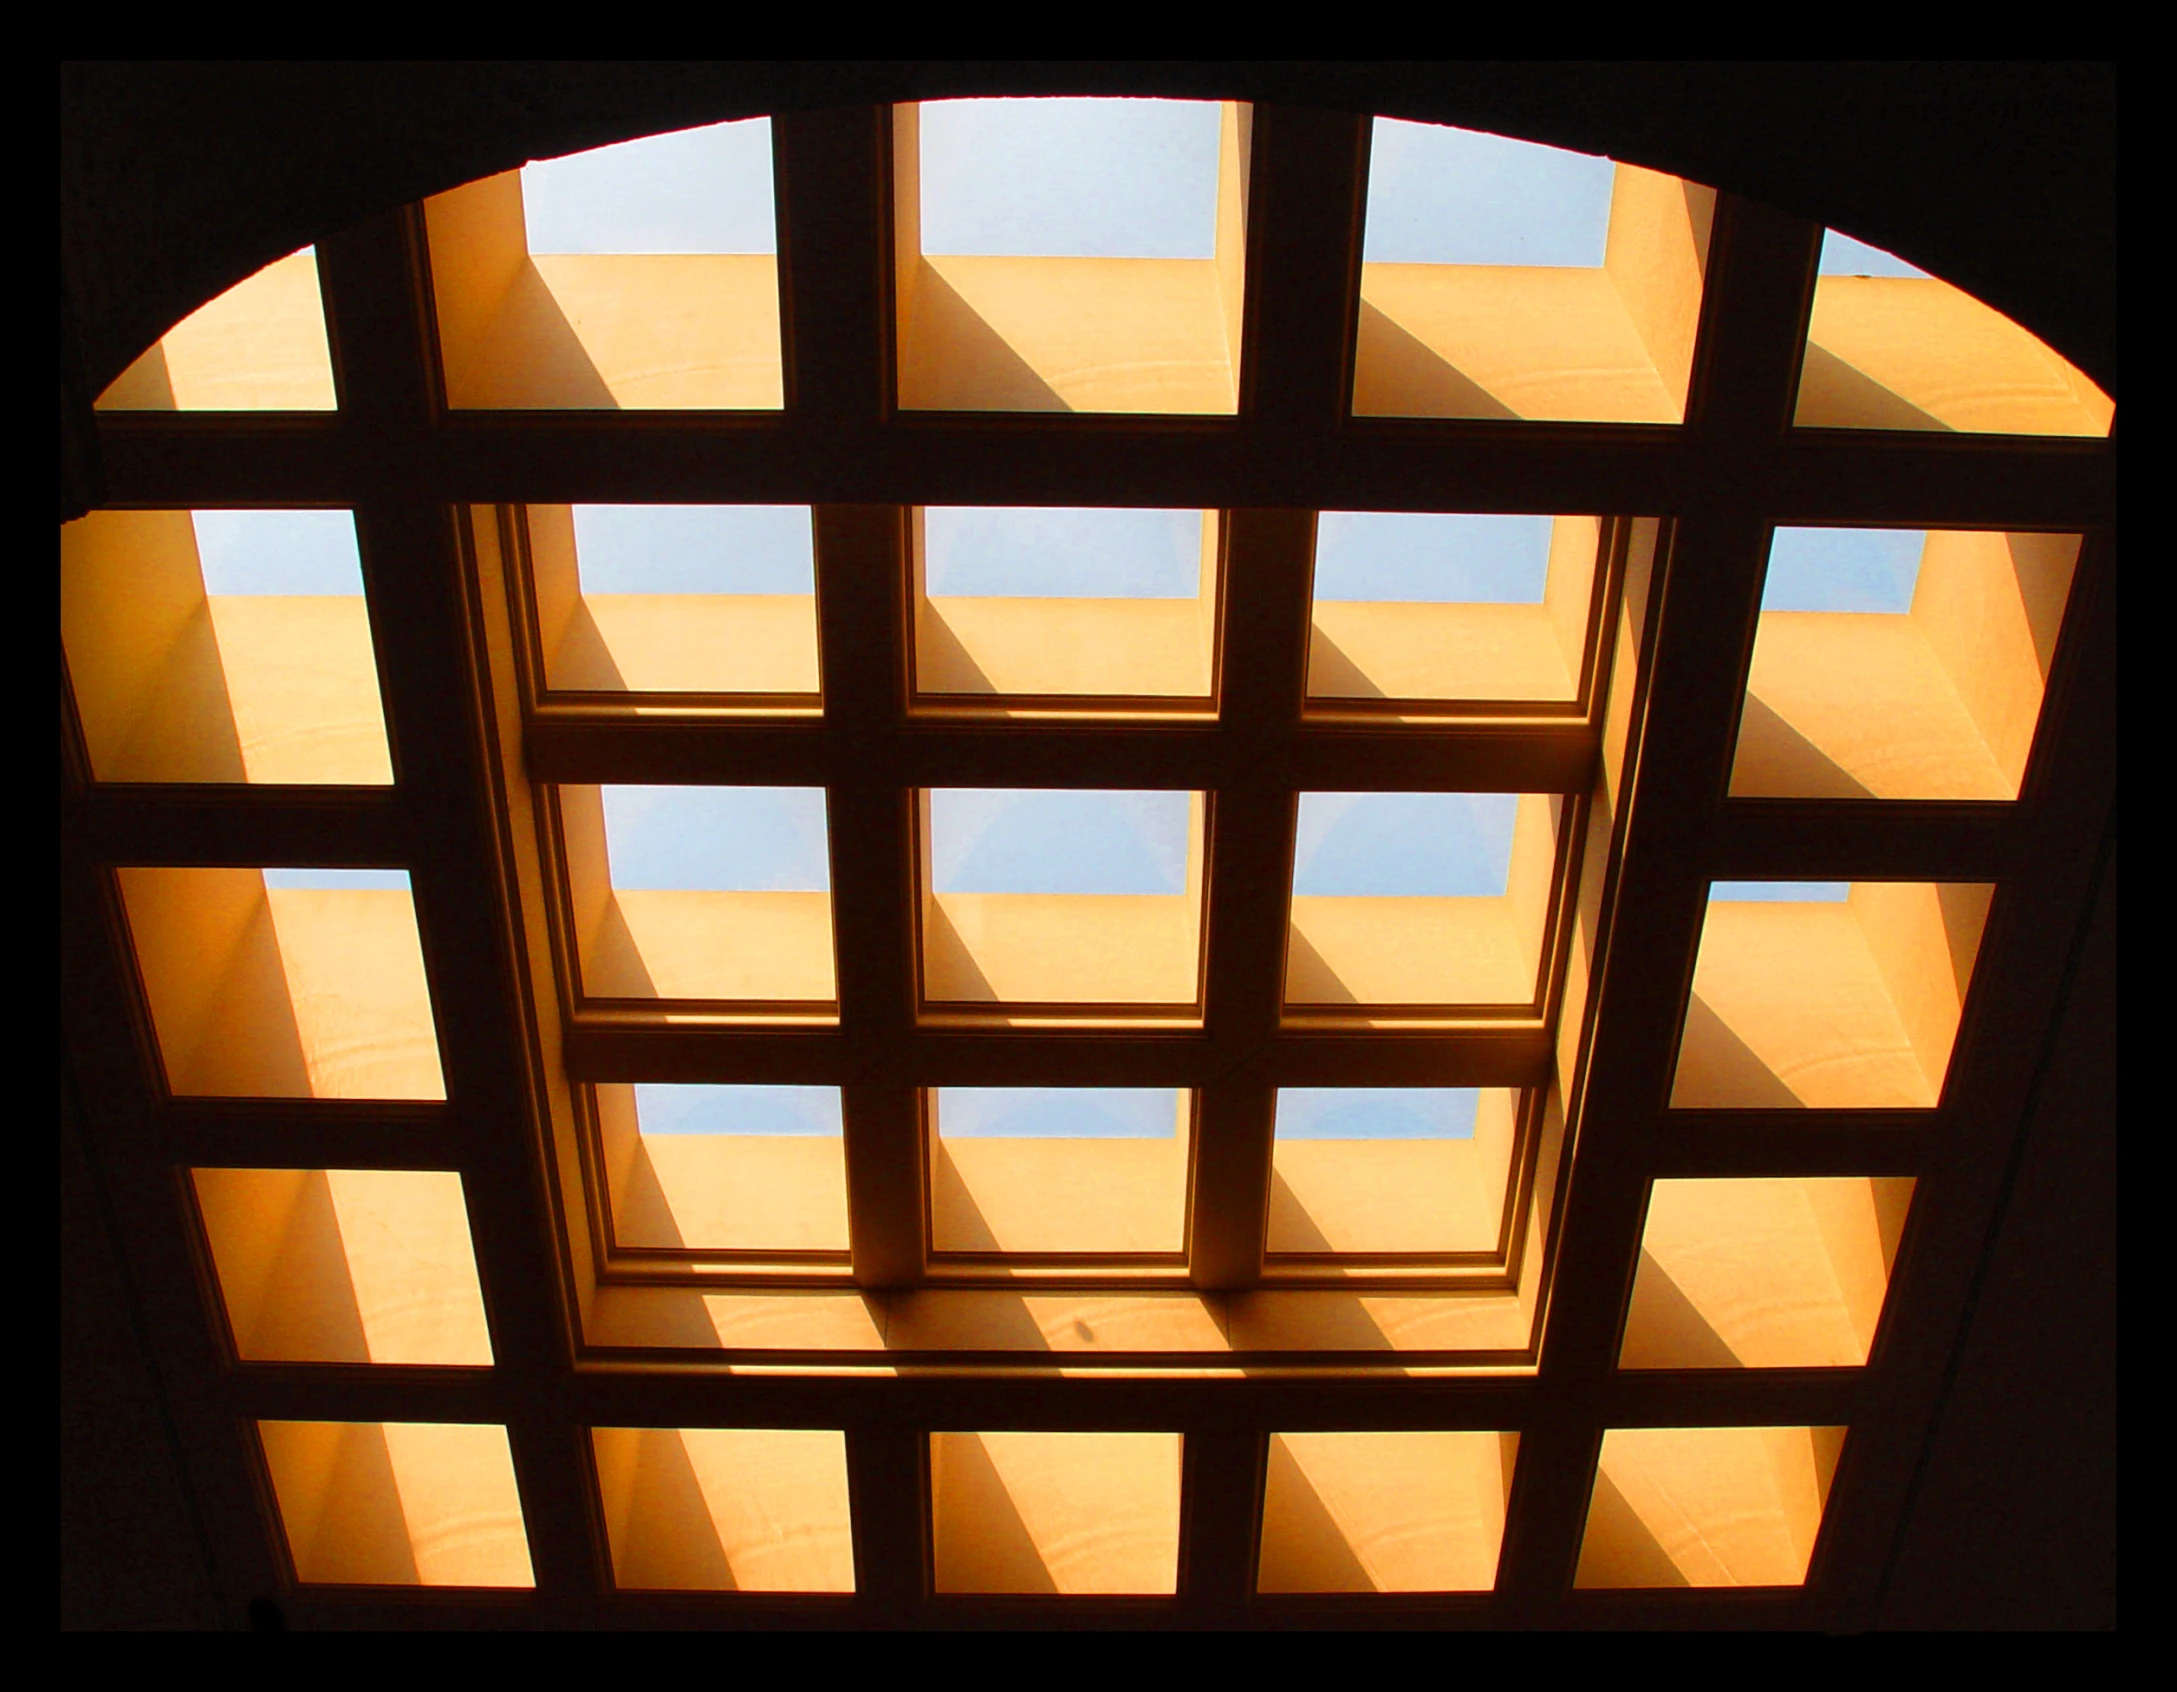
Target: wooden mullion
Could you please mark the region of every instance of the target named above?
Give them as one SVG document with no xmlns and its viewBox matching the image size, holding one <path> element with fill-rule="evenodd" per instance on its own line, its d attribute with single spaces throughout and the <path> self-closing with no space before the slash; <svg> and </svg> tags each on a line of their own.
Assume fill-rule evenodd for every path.
<svg viewBox="0 0 2177 1692">
<path fill-rule="evenodd" d="M 1255 109 L 1248 197 L 1247 316 L 1242 375 L 1242 409 L 1267 435 L 1295 443 L 1332 434 L 1344 418 L 1350 395 L 1353 324 L 1358 297 L 1363 184 L 1369 120 L 1354 113 L 1272 106 Z"/>
<path fill-rule="evenodd" d="M 916 977 L 911 797 L 884 751 L 904 711 L 904 523 L 897 507 L 819 507 L 816 516 L 819 636 L 831 756 L 826 765 L 841 1043 L 847 1066 L 844 1104 L 850 1230 L 857 1282 L 871 1287 L 907 1284 L 920 1275 L 923 1251 L 920 1112 L 897 1060 L 913 1025 Z"/>
<path fill-rule="evenodd" d="M 1123 486 L 1131 500 L 1178 507 L 1304 504 L 1324 509 L 1589 511 L 1649 515 L 1682 509 L 1702 495 L 1705 463 L 1684 428 L 1420 419 L 1351 419 L 1333 434 L 1287 428 L 1277 420 L 902 416 L 871 429 L 778 416 L 541 412 L 441 418 L 418 484 L 445 502 L 1039 503 L 1093 505 Z M 1996 436 L 1799 430 L 1740 474 L 1778 522 L 2068 529 L 2115 521 L 2116 451 L 2112 441 L 2026 440 Z M 329 421 L 201 424 L 170 413 L 98 420 L 109 505 L 350 504 L 359 473 Z"/>
<path fill-rule="evenodd" d="M 1769 528 L 1741 469 L 1774 454 L 1787 425 L 1818 229 L 1733 196 L 1719 200 L 1689 426 L 1708 463 L 1701 503 L 1682 514 L 1649 613 L 1658 620 L 1637 776 L 1627 802 L 1616 916 L 1594 998 L 1594 1035 L 1541 1365 L 1543 1401 L 1515 1490 L 1520 1521 L 1509 1535 L 1500 1589 L 1523 1620 L 1549 1616 L 1569 1586 L 1584 1521 L 1592 1458 L 1602 1431 L 1591 1410 L 1611 1378 L 1620 1320 L 1636 1256 L 1654 1122 L 1667 1097 L 1679 1010 L 1692 970 L 1705 885 L 1697 869 L 1724 789 L 1747 648 L 1758 603 Z"/>
<path fill-rule="evenodd" d="M 873 432 L 888 407 L 890 353 L 889 107 L 856 107 L 825 111 L 784 113 L 771 120 L 781 239 L 782 323 L 786 340 L 789 428 L 837 451 L 841 435 Z"/>
<path fill-rule="evenodd" d="M 296 790 L 267 786 L 221 788 L 95 786 L 62 806 L 63 852 L 111 864 L 329 866 L 391 866 L 403 861 L 411 846 L 408 815 L 389 789 Z"/>
<path fill-rule="evenodd" d="M 501 883 L 487 770 L 479 653 L 472 649 L 455 512 L 417 486 L 416 467 L 428 456 L 434 399 L 416 222 L 402 212 L 368 220 L 319 247 L 319 265 L 343 388 L 343 422 L 367 481 L 355 509 L 399 803 L 413 821 L 411 871 L 449 1107 L 448 1161 L 461 1172 L 495 1359 L 485 1391 L 497 1398 L 520 1483 L 540 1603 L 578 1615 L 599 1595 L 580 1434 L 563 1408 L 572 1344 L 551 1223 L 553 1215 L 533 1126 L 525 1121 L 527 1032 L 520 1023 L 507 915 L 517 894 Z"/>
<path fill-rule="evenodd" d="M 1260 1276 L 1268 1202 L 1274 1093 L 1264 1061 L 1280 1020 L 1295 797 L 1257 770 L 1275 763 L 1298 727 L 1304 674 L 1315 515 L 1290 509 L 1229 511 L 1224 545 L 1222 730 L 1229 739 L 1225 782 L 1211 795 L 1206 898 L 1205 1027 L 1215 1052 L 1215 1075 L 1200 1094 L 1188 1257 L 1194 1282 L 1205 1289 L 1249 1286 Z"/>
</svg>

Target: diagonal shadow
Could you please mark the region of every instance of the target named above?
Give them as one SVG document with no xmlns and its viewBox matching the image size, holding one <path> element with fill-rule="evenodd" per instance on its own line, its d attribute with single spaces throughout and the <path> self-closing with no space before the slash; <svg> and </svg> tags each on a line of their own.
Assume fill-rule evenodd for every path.
<svg viewBox="0 0 2177 1692">
<path fill-rule="evenodd" d="M 1073 409 L 1023 357 L 986 321 L 926 258 L 919 263 L 901 402 L 908 409 L 1065 412 Z"/>
<path fill-rule="evenodd" d="M 735 1590 L 739 1588 L 681 1433 L 676 1429 L 646 1429 L 642 1432 L 628 1513 L 626 1544 L 615 1571 L 615 1584 L 621 1588 Z"/>
<path fill-rule="evenodd" d="M 1743 1363 L 1660 1262 L 1643 1248 L 1639 1261 L 1618 1366 L 1622 1369 L 1735 1368 Z"/>
<path fill-rule="evenodd" d="M 1806 345 L 1794 420 L 1796 426 L 1952 432 L 1950 426 L 1810 339 Z"/>
<path fill-rule="evenodd" d="M 932 1161 L 932 1249 L 942 1252 L 996 1252 L 1002 1249 L 943 1139 L 934 1139 L 935 1156 Z"/>
<path fill-rule="evenodd" d="M 353 1277 L 326 1171 L 309 1170 L 305 1174 L 274 1262 L 273 1279 L 252 1334 L 237 1337 L 240 1353 L 250 1360 L 364 1363 L 372 1361 L 354 1289 Z"/>
<path fill-rule="evenodd" d="M 547 666 L 549 685 L 560 691 L 630 691 L 630 687 L 585 598 L 577 596 L 565 631 Z"/>
<path fill-rule="evenodd" d="M 945 1593 L 1057 1593 L 1059 1589 L 979 1433 L 939 1433 L 933 1466 L 936 1590 Z"/>
<path fill-rule="evenodd" d="M 97 398 L 95 409 L 169 411 L 179 409 L 162 340 L 154 344 L 125 370 Z"/>
<path fill-rule="evenodd" d="M 619 1245 L 637 1248 L 681 1248 L 687 1245 L 668 1195 L 659 1180 L 646 1143 L 639 1134 L 621 1190 L 614 1197 L 615 1236 Z"/>
<path fill-rule="evenodd" d="M 1280 1435 L 1270 1436 L 1257 1588 L 1259 1592 L 1366 1592 L 1382 1590 L 1353 1549 L 1342 1529 Z"/>
<path fill-rule="evenodd" d="M 658 991 L 616 897 L 608 896 L 596 933 L 584 959 L 583 993 L 586 998 L 658 998 Z"/>
<path fill-rule="evenodd" d="M 1361 1002 L 1296 925 L 1288 922 L 1285 999 L 1288 1004 L 1305 1005 L 1334 1004 L 1352 1005 Z"/>
<path fill-rule="evenodd" d="M 1746 692 L 1730 786 L 1732 796 L 1759 796 L 1857 799 L 1877 796 L 1752 692 Z"/>
<path fill-rule="evenodd" d="M 938 1002 L 996 1003 L 999 997 L 941 904 L 935 898 L 924 901 L 924 950 L 923 973 L 925 997 Z"/>
<path fill-rule="evenodd" d="M 1352 412 L 1359 415 L 1516 419 L 1519 415 L 1438 353 L 1363 298 L 1360 304 Z"/>
<path fill-rule="evenodd" d="M 1000 692 L 960 640 L 937 605 L 926 597 L 917 610 L 917 690 L 929 693 L 995 694 Z"/>
<path fill-rule="evenodd" d="M 1384 692 L 1337 643 L 1317 624 L 1311 628 L 1307 691 L 1310 696 L 1342 698 L 1385 698 Z"/>
<path fill-rule="evenodd" d="M 293 1548 L 297 1577 L 311 1583 L 366 1584 L 419 1584 L 421 1577 L 415 1561 L 410 1531 L 382 1426 L 377 1423 L 345 1424 L 331 1482 L 308 1545 Z"/>
<path fill-rule="evenodd" d="M 1576 1588 L 1634 1588 L 1685 1587 L 1691 1584 L 1610 1478 L 1598 1466 L 1575 1577 Z"/>
<path fill-rule="evenodd" d="M 619 404 L 532 258 L 525 257 L 487 334 L 487 345 L 472 350 L 469 363 L 485 365 L 486 381 L 463 384 L 486 389 L 482 395 L 463 394 L 468 404 L 523 408 L 618 409 Z"/>
<path fill-rule="evenodd" d="M 209 607 L 200 603 L 180 629 L 159 666 L 156 681 L 129 728 L 113 773 L 120 779 L 242 783 L 248 777 L 234 718 L 230 690 Z M 173 748 L 182 749 L 177 761 Z"/>
<path fill-rule="evenodd" d="M 1273 1166 L 1266 1235 L 1266 1249 L 1273 1253 L 1327 1253 L 1335 1249 L 1282 1175 Z"/>
<path fill-rule="evenodd" d="M 1670 1108 L 1802 1108 L 1800 1099 L 1697 993 L 1690 999 L 1670 1100 Z"/>
<path fill-rule="evenodd" d="M 295 1015 L 292 992 L 269 903 L 260 903 L 246 923 L 219 979 L 216 1002 L 186 1067 L 188 1085 L 175 1085 L 178 1093 L 298 1098 L 313 1097 L 309 1066 Z"/>
</svg>

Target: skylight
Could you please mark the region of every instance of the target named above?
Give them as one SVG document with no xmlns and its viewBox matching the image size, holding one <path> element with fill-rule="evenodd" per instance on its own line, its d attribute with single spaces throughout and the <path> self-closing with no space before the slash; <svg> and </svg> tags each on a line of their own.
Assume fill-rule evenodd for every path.
<svg viewBox="0 0 2177 1692">
<path fill-rule="evenodd" d="M 809 506 L 577 505 L 571 508 L 580 583 L 585 594 L 664 594 L 809 595 L 815 589 L 812 514 Z"/>
<path fill-rule="evenodd" d="M 1480 1094 L 1476 1088 L 1284 1088 L 1277 1095 L 1275 1135 L 1278 1140 L 1357 1141 L 1408 1140 L 1465 1140 L 1474 1137 Z"/>
<path fill-rule="evenodd" d="M 1486 133 L 1378 117 L 1372 128 L 1363 261 L 1367 262 L 1595 268 L 1603 264 L 1609 223 L 1614 167 L 1610 160 Z"/>
<path fill-rule="evenodd" d="M 529 250 L 532 254 L 775 254 L 777 247 L 769 118 L 755 118 L 645 138 L 524 166 L 520 174 Z"/>
<path fill-rule="evenodd" d="M 607 786 L 601 789 L 612 886 L 618 890 L 829 891 L 829 867 L 824 790 L 817 788 Z"/>
<path fill-rule="evenodd" d="M 1825 233 L 1818 263 L 1818 274 L 1822 276 L 1848 276 L 1928 279 L 1930 274 L 1891 254 L 1830 229 Z"/>
<path fill-rule="evenodd" d="M 1193 796 L 1185 792 L 947 789 L 929 794 L 933 892 L 941 894 L 1179 894 L 1186 890 Z"/>
<path fill-rule="evenodd" d="M 1519 796 L 1511 794 L 1313 793 L 1300 795 L 1293 890 L 1297 896 L 1379 896 L 1502 897 L 1507 890 Z"/>
<path fill-rule="evenodd" d="M 1193 599 L 1201 590 L 1203 539 L 1208 514 L 1197 510 L 931 507 L 923 511 L 925 592 L 938 597 Z"/>
<path fill-rule="evenodd" d="M 1177 259 L 1211 259 L 1216 245 L 1220 108 L 1213 102 L 1057 98 L 959 100 L 925 103 L 920 107 L 921 249 L 924 254 Z"/>
<path fill-rule="evenodd" d="M 1352 512 L 1324 512 L 1318 517 L 1314 588 L 1318 602 L 1542 603 L 1555 522 L 1549 516 Z"/>
<path fill-rule="evenodd" d="M 948 1087 L 936 1089 L 938 1131 L 942 1138 L 1101 1140 L 1170 1140 L 1176 1135 L 1185 1096 L 1178 1088 L 982 1088 Z"/>
<path fill-rule="evenodd" d="M 217 596 L 360 596 L 364 593 L 353 513 L 345 510 L 196 510 L 191 513 L 206 593 Z"/>
<path fill-rule="evenodd" d="M 726 1135 L 780 1137 L 838 1137 L 842 1132 L 841 1099 L 837 1087 L 776 1085 L 635 1083 L 633 1090 L 639 1131 L 645 1135 Z"/>
<path fill-rule="evenodd" d="M 1850 882 L 1717 881 L 1710 884 L 1709 898 L 1713 902 L 1834 903 L 1846 901 L 1850 892 Z"/>
<path fill-rule="evenodd" d="M 411 884 L 407 870 L 392 869 L 271 868 L 263 870 L 265 886 L 270 889 L 336 890 L 341 889 L 369 889 L 409 891 Z"/>
<path fill-rule="evenodd" d="M 1910 612 L 1926 539 L 1925 531 L 1879 529 L 1779 528 L 1774 532 L 1761 607 L 1763 611 L 1880 613 L 1899 614 Z"/>
</svg>

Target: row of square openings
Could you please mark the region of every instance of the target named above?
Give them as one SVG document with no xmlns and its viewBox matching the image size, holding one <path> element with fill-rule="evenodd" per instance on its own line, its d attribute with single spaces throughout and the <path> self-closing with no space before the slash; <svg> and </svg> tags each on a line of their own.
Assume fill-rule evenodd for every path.
<svg viewBox="0 0 2177 1692">
<path fill-rule="evenodd" d="M 392 780 L 353 517 L 340 510 L 96 512 L 62 529 L 62 637 L 90 769 L 102 781 L 374 784 Z M 2079 552 L 2079 535 L 1805 527 L 1773 531 L 1731 785 L 1734 796 L 2013 799 L 2020 792 Z M 1184 510 L 913 508 L 912 697 L 931 708 L 1214 710 L 1223 602 L 1219 513 Z M 1317 517 L 1306 688 L 1311 712 L 1423 720 L 1453 712 L 1574 713 L 1591 691 L 1597 578 L 1614 524 L 1593 517 L 1329 512 Z M 750 712 L 822 712 L 815 528 L 810 507 L 529 506 L 522 513 L 529 560 L 529 632 L 547 703 L 651 696 Z"/>
<path fill-rule="evenodd" d="M 928 1434 L 923 1472 L 928 1590 L 938 1595 L 1169 1596 L 1177 1592 L 1186 1497 L 1184 1435 L 1164 1432 L 943 1431 Z M 849 1594 L 856 1590 L 854 1500 L 846 1434 L 829 1428 L 591 1428 L 588 1441 L 614 1582 L 618 1590 Z M 1274 1432 L 1261 1450 L 1253 1586 L 1257 1594 L 1487 1592 L 1495 1587 L 1520 1435 L 1498 1431 Z M 259 1422 L 256 1428 L 295 1577 L 306 1585 L 520 1587 L 534 1585 L 520 1491 L 505 1428 L 488 1424 Z M 1847 1429 L 1838 1427 L 1609 1428 L 1602 1438 L 1573 1583 L 1578 1588 L 1796 1587 L 1805 1581 Z"/>
<path fill-rule="evenodd" d="M 168 1090 L 175 1096 L 433 1100 L 445 1097 L 429 986 L 407 874 L 398 870 L 124 867 L 116 875 Z M 1864 881 L 1855 883 L 1712 883 L 1669 1099 L 1674 1108 L 1931 1108 L 1940 1101 L 1992 899 L 1989 883 Z M 1141 795 L 1148 818 L 1176 798 L 1188 841 L 1159 859 L 1134 832 L 1113 828 L 1108 873 L 1161 879 L 1162 892 L 945 892 L 949 885 L 1007 887 L 1045 866 L 1031 854 L 941 857 L 936 890 L 926 892 L 922 985 L 955 995 L 948 1008 L 1036 1022 L 1040 1013 L 1103 1011 L 1110 1024 L 1198 1021 L 1201 908 L 1197 875 L 1200 805 L 1191 795 Z M 667 843 L 656 887 L 591 886 L 583 931 L 585 983 L 619 990 L 618 1007 L 641 1010 L 635 991 L 777 993 L 768 1003 L 715 998 L 708 1008 L 757 1020 L 835 1020 L 829 895 L 765 885 L 751 891 L 697 885 L 675 870 L 710 843 Z M 1410 1021 L 1435 1008 L 1354 1003 L 1362 993 L 1411 994 L 1419 987 L 1484 999 L 1494 970 L 1507 1000 L 1534 995 L 1540 921 L 1525 905 L 1516 867 L 1498 869 L 1500 891 L 1380 895 L 1342 877 L 1333 827 L 1320 841 L 1326 892 L 1293 894 L 1285 988 L 1306 1021 L 1345 1015 L 1348 1027 Z M 1526 817 L 1542 879 L 1551 800 L 1481 796 L 1337 796 L 1350 820 L 1374 800 L 1448 802 L 1469 828 L 1499 812 L 1515 849 Z M 966 807 L 1003 819 L 1002 795 L 954 790 Z M 820 794 L 771 815 L 821 817 Z M 757 837 L 748 846 L 792 855 L 804 842 Z M 1034 793 L 1020 803 L 1039 816 L 1054 796 Z M 1319 872 L 1303 859 L 1296 889 Z M 1395 855 L 1382 873 L 1412 873 Z M 1129 1005 L 1084 1003 L 1128 994 Z"/>
<path fill-rule="evenodd" d="M 233 1354 L 243 1363 L 328 1363 L 488 1368 L 494 1357 L 460 1174 L 451 1171 L 196 1168 L 190 1183 Z M 1873 1353 L 1915 1186 L 1907 1177 L 1797 1177 L 1660 1179 L 1652 1184 L 1617 1366 L 1640 1371 L 1862 1367 Z M 1490 1121 L 1496 1100 L 1350 1092 L 1287 1094 L 1280 1104 L 1271 1246 L 1318 1248 L 1318 1224 L 1364 1243 L 1441 1244 L 1495 1239 L 1501 1212 L 1488 1183 L 1503 1184 L 1508 1125 Z M 1172 1100 L 1089 1095 L 1060 1102 L 969 1091 L 938 1102 L 941 1125 L 956 1116 L 967 1131 L 944 1133 L 941 1154 L 961 1158 L 936 1199 L 939 1226 L 962 1230 L 952 1243 L 981 1246 L 997 1228 L 1015 1243 L 1105 1243 L 1155 1222 L 1148 1204 L 1171 1133 L 1125 1138 Z M 719 1239 L 843 1243 L 847 1229 L 835 1105 L 829 1137 L 799 1100 L 800 1125 L 782 1134 L 745 1100 L 722 1125 L 700 1108 L 647 1127 L 633 1156 L 658 1158 L 659 1183 L 615 1200 L 639 1221 Z M 1104 1138 L 1055 1136 L 1085 1126 L 1119 1131 Z M 1181 1199 L 1174 1197 L 1167 1220 L 1176 1239 Z"/>
<path fill-rule="evenodd" d="M 1246 105 L 1160 100 L 998 99 L 894 107 L 892 144 L 897 396 L 905 410 L 1234 414 L 1239 405 L 1251 117 Z M 1707 263 L 1715 191 L 1632 165 L 1455 128 L 1378 118 L 1372 125 L 1351 403 L 1355 415 L 1678 423 L 1684 416 Z M 479 180 L 425 202 L 430 262 L 448 401 L 456 408 L 776 409 L 785 404 L 771 123 L 756 118 L 624 143 Z M 1821 250 L 1795 416 L 1801 426 L 2106 436 L 2114 406 L 2082 373 L 1999 313 L 1908 264 L 1831 230 Z M 310 410 L 336 404 L 313 251 L 308 248 L 259 273 L 181 323 L 106 390 L 104 409 Z"/>
</svg>

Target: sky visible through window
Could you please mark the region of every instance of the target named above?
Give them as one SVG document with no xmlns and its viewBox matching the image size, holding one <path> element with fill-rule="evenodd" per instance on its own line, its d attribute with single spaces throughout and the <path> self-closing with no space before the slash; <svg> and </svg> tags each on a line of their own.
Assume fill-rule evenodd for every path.
<svg viewBox="0 0 2177 1692">
<path fill-rule="evenodd" d="M 821 788 L 606 786 L 601 789 L 612 886 L 621 890 L 829 891 L 825 791 Z"/>
<path fill-rule="evenodd" d="M 1221 109 L 1215 102 L 1056 98 L 960 100 L 924 103 L 919 111 L 921 248 L 925 254 L 1204 259 L 1214 256 Z"/>
<path fill-rule="evenodd" d="M 1191 794 L 1180 791 L 938 789 L 929 793 L 932 891 L 942 894 L 1179 894 L 1185 892 L 1191 839 Z"/>
<path fill-rule="evenodd" d="M 638 1130 L 645 1135 L 689 1135 L 698 1134 L 833 1137 L 842 1135 L 841 1097 L 838 1088 L 822 1086 L 636 1083 L 633 1087 Z"/>
<path fill-rule="evenodd" d="M 205 589 L 213 596 L 360 596 L 364 592 L 353 513 L 346 510 L 198 510 L 191 513 Z"/>
<path fill-rule="evenodd" d="M 262 872 L 267 890 L 411 890 L 409 872 L 399 869 L 285 868 L 266 867 Z"/>
<path fill-rule="evenodd" d="M 579 579 L 585 594 L 726 594 L 809 595 L 814 593 L 813 530 L 811 508 L 803 506 L 578 505 L 571 508 Z"/>
<path fill-rule="evenodd" d="M 1275 1135 L 1280 1140 L 1374 1140 L 1471 1139 L 1475 1131 L 1480 1092 L 1469 1088 L 1285 1088 L 1277 1093 Z"/>
<path fill-rule="evenodd" d="M 775 254 L 777 247 L 769 118 L 757 118 L 645 138 L 523 167 L 521 181 L 529 251 L 534 254 Z"/>
<path fill-rule="evenodd" d="M 1709 902 L 1789 902 L 1828 903 L 1843 902 L 1848 898 L 1851 884 L 1847 882 L 1718 881 L 1710 883 Z"/>
<path fill-rule="evenodd" d="M 1818 275 L 1835 275 L 1927 279 L 1928 273 L 1891 254 L 1833 230 L 1826 231 L 1818 263 Z"/>
<path fill-rule="evenodd" d="M 923 512 L 925 592 L 932 597 L 1103 598 L 1191 599 L 1200 593 L 1203 526 L 1210 514 L 1198 510 L 930 507 Z"/>
<path fill-rule="evenodd" d="M 1315 601 L 1462 603 L 1540 603 L 1543 599 L 1553 527 L 1549 516 L 1358 512 L 1323 512 L 1318 517 L 1314 585 Z"/>
<path fill-rule="evenodd" d="M 1475 131 L 1378 117 L 1372 127 L 1363 262 L 1594 268 L 1603 264 L 1615 167 L 1606 159 Z"/>
<path fill-rule="evenodd" d="M 1293 891 L 1298 896 L 1419 896 L 1502 897 L 1506 892 L 1518 795 L 1493 793 L 1303 793 L 1299 800 Z"/>
<path fill-rule="evenodd" d="M 936 1119 L 940 1138 L 1135 1139 L 1170 1139 L 1176 1136 L 1182 1093 L 1176 1089 L 1146 1088 L 966 1088 L 936 1088 Z"/>
<path fill-rule="evenodd" d="M 1910 611 L 1926 536 L 1924 531 L 1875 529 L 1779 528 L 1774 532 L 1761 605 L 1762 611 L 1835 612 L 1901 614 Z"/>
</svg>

